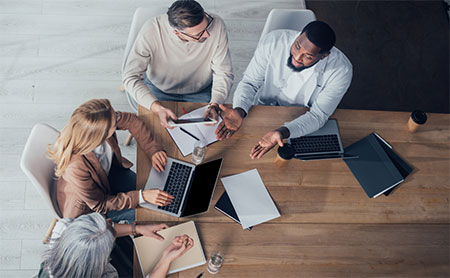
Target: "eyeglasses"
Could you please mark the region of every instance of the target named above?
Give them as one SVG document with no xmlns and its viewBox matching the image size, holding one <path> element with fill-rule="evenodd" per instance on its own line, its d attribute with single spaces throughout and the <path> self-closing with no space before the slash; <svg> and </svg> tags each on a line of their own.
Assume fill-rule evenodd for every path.
<svg viewBox="0 0 450 278">
<path fill-rule="evenodd" d="M 205 15 L 208 21 L 208 23 L 204 30 L 200 32 L 197 36 L 190 35 L 181 31 L 178 31 L 181 33 L 197 41 L 199 41 L 202 37 L 203 35 L 207 30 L 210 26 L 214 19 L 214 18 L 210 16 L 210 15 L 205 12 Z"/>
</svg>

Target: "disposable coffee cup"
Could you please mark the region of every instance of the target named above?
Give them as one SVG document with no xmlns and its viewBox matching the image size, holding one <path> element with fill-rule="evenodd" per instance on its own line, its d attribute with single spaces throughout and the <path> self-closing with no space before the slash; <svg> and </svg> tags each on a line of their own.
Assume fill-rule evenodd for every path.
<svg viewBox="0 0 450 278">
<path fill-rule="evenodd" d="M 410 133 L 414 133 L 418 128 L 420 126 L 424 124 L 427 120 L 427 116 L 424 111 L 418 110 L 416 110 L 412 112 L 407 124 L 407 128 Z"/>
<path fill-rule="evenodd" d="M 294 157 L 294 149 L 291 144 L 286 143 L 282 146 L 284 147 L 279 147 L 278 150 L 275 162 L 278 167 L 285 167 L 290 160 Z"/>
</svg>

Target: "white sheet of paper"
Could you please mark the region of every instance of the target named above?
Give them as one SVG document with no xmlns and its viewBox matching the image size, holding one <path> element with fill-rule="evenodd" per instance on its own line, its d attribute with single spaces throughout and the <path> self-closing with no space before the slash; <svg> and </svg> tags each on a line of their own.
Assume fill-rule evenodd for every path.
<svg viewBox="0 0 450 278">
<path fill-rule="evenodd" d="M 180 127 L 176 127 L 173 129 L 167 129 L 169 133 L 177 145 L 181 152 L 184 157 L 192 153 L 196 139 L 195 139 L 181 130 Z M 182 127 L 186 130 L 198 138 L 207 142 L 207 145 L 217 141 L 215 133 L 214 133 L 217 127 L 222 120 L 219 117 L 219 120 L 216 124 L 211 126 L 207 125 L 189 125 Z M 202 117 L 208 106 L 204 106 L 190 112 L 179 117 L 180 119 L 193 118 L 197 118 Z"/>
<path fill-rule="evenodd" d="M 280 216 L 280 214 L 268 192 L 256 168 L 243 173 L 221 178 L 221 180 L 244 229 L 276 218 Z"/>
</svg>

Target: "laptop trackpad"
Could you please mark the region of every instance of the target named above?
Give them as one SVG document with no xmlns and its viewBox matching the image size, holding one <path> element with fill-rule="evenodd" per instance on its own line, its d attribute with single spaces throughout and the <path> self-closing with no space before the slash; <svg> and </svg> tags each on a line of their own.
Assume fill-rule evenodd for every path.
<svg viewBox="0 0 450 278">
<path fill-rule="evenodd" d="M 159 173 L 156 169 L 152 167 L 150 172 L 149 177 L 145 186 L 145 190 L 150 189 L 158 189 L 163 190 L 166 182 L 167 177 L 170 171 L 171 166 L 173 161 L 171 158 L 168 158 L 168 161 L 163 172 Z"/>
</svg>

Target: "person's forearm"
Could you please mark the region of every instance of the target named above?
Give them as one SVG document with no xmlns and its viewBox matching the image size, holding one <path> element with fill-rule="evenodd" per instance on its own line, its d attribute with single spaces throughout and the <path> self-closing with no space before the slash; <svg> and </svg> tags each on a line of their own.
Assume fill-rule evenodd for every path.
<svg viewBox="0 0 450 278">
<path fill-rule="evenodd" d="M 235 108 L 238 113 L 241 117 L 242 119 L 246 117 L 247 115 L 247 114 L 244 109 L 240 107 L 237 107 Z"/>
<path fill-rule="evenodd" d="M 262 84 L 256 84 L 255 82 L 248 80 L 243 79 L 238 85 L 235 91 L 233 99 L 233 108 L 241 108 L 247 113 L 253 105 L 254 101 L 255 103 L 255 98 L 257 94 L 257 91 L 261 85 Z"/>
<path fill-rule="evenodd" d="M 290 137 L 290 132 L 288 128 L 284 126 L 281 126 L 281 127 L 275 130 L 276 131 L 280 133 L 282 139 L 285 139 Z"/>
<path fill-rule="evenodd" d="M 125 236 L 132 235 L 132 229 L 131 224 L 119 224 L 115 223 L 114 225 L 114 229 L 116 233 L 116 237 L 121 237 Z"/>
<path fill-rule="evenodd" d="M 151 272 L 146 278 L 164 278 L 166 277 L 169 270 L 170 264 L 171 262 L 164 257 L 166 256 L 163 255 Z"/>
<path fill-rule="evenodd" d="M 114 225 L 114 229 L 116 233 L 116 237 L 120 237 L 132 235 L 139 235 L 142 233 L 139 233 L 140 225 L 132 224 L 119 224 L 115 223 Z"/>
</svg>

